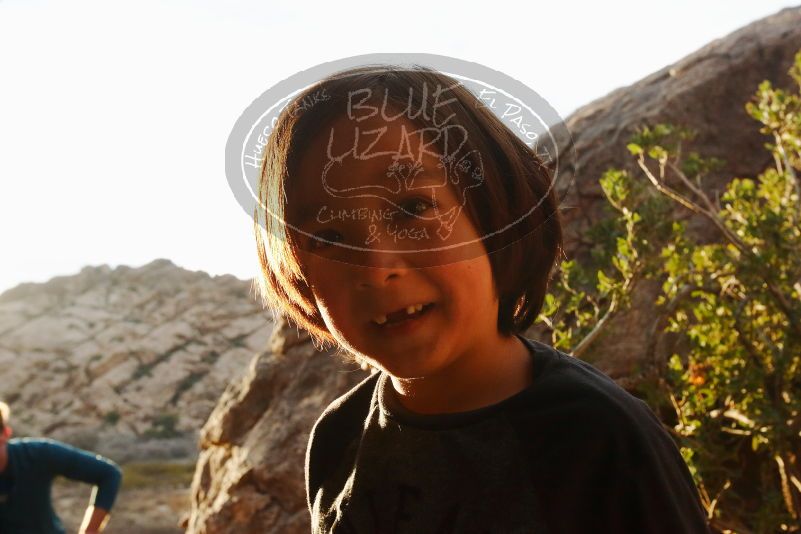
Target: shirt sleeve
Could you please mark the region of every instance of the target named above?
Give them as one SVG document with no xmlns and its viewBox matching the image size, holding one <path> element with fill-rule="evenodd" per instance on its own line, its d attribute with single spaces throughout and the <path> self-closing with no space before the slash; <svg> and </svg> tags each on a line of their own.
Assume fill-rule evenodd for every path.
<svg viewBox="0 0 801 534">
<path fill-rule="evenodd" d="M 67 478 L 95 485 L 92 500 L 94 506 L 108 510 L 112 508 L 118 492 L 122 477 L 121 470 L 117 464 L 101 455 L 93 454 L 66 444 L 51 440 L 47 440 L 43 445 L 42 458 L 46 468 L 48 468 L 52 475 L 61 475 Z"/>
<path fill-rule="evenodd" d="M 638 412 L 631 417 L 611 416 L 593 409 L 592 416 L 577 418 L 552 450 L 550 469 L 546 472 L 553 491 L 545 491 L 542 497 L 543 509 L 555 533 L 609 532 L 647 534 L 710 534 L 698 493 L 688 469 L 675 444 L 645 403 L 638 400 Z"/>
</svg>

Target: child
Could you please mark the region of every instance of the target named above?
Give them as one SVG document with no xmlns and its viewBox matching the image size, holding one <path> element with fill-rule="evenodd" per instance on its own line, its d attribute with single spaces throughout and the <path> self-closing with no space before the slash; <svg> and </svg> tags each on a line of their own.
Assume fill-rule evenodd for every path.
<svg viewBox="0 0 801 534">
<path fill-rule="evenodd" d="M 312 428 L 306 458 L 307 501 L 314 533 L 571 533 L 604 532 L 674 534 L 708 532 L 697 490 L 676 446 L 649 408 L 589 364 L 521 335 L 539 315 L 550 273 L 562 246 L 560 221 L 550 173 L 533 152 L 456 80 L 420 66 L 404 68 L 378 65 L 338 73 L 301 92 L 294 101 L 306 103 L 308 94 L 324 94 L 328 98 L 299 110 L 290 106 L 281 113 L 265 149 L 254 223 L 261 270 L 259 289 L 266 305 L 308 331 L 320 349 L 329 344 L 374 373 L 329 405 Z"/>
</svg>

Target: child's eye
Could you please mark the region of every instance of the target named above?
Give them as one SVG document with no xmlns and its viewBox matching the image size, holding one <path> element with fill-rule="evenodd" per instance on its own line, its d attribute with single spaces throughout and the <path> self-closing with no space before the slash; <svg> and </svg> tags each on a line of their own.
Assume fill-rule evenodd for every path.
<svg viewBox="0 0 801 534">
<path fill-rule="evenodd" d="M 422 198 L 414 198 L 405 202 L 401 205 L 401 209 L 406 213 L 412 216 L 420 215 L 429 209 L 436 207 L 436 203 Z"/>
<path fill-rule="evenodd" d="M 334 230 L 324 230 L 314 234 L 309 240 L 309 248 L 313 250 L 323 248 L 332 243 L 329 242 L 337 242 L 337 239 L 342 237 L 340 233 Z"/>
</svg>

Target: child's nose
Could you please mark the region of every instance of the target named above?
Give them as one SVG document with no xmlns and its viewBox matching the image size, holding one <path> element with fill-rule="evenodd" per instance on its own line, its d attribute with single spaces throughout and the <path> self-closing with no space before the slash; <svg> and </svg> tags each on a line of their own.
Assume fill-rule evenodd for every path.
<svg viewBox="0 0 801 534">
<path fill-rule="evenodd" d="M 351 264 L 351 277 L 358 287 L 382 287 L 390 281 L 403 275 L 410 267 L 403 254 L 395 251 L 364 250 L 360 252 Z"/>
</svg>

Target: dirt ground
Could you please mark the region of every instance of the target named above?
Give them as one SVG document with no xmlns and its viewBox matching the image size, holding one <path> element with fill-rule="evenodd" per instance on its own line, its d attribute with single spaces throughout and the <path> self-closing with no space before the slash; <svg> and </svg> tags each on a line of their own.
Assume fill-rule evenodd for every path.
<svg viewBox="0 0 801 534">
<path fill-rule="evenodd" d="M 179 526 L 180 520 L 189 508 L 189 480 L 184 476 L 165 481 L 154 477 L 151 484 L 139 482 L 126 486 L 125 477 L 104 533 L 109 534 L 178 534 L 184 532 Z M 52 492 L 54 507 L 69 534 L 77 533 L 92 492 L 92 487 L 86 484 L 58 478 L 54 483 Z"/>
</svg>

